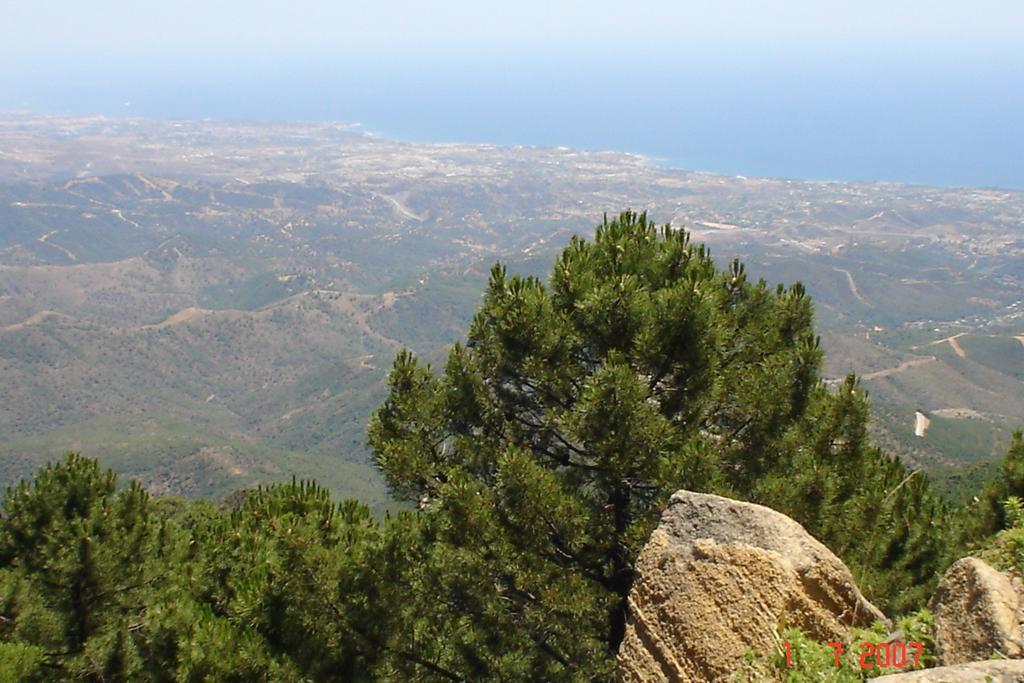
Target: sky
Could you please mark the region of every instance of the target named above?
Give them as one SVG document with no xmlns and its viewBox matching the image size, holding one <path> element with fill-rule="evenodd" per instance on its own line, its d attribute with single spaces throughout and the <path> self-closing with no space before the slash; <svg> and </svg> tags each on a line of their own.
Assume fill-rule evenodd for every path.
<svg viewBox="0 0 1024 683">
<path fill-rule="evenodd" d="M 113 115 L 264 120 L 335 120 L 361 123 L 368 131 L 408 140 L 553 145 L 637 152 L 683 168 L 749 175 L 1024 187 L 1024 135 L 1024 0 L 521 0 L 499 3 L 465 0 L 0 0 L 0 109 Z"/>
<path fill-rule="evenodd" d="M 414 53 L 468 56 L 498 53 L 589 53 L 709 50 L 723 54 L 770 54 L 787 51 L 885 53 L 892 59 L 919 59 L 942 54 L 978 55 L 1014 50 L 1024 26 L 1024 2 L 1017 0 L 679 0 L 672 2 L 641 0 L 521 0 L 497 3 L 474 0 L 377 0 L 373 1 L 305 0 L 0 0 L 0 69 L 35 70 L 75 57 L 74 67 L 131 57 L 142 62 L 215 56 L 223 60 L 314 59 L 318 56 L 361 53 L 367 59 Z"/>
</svg>

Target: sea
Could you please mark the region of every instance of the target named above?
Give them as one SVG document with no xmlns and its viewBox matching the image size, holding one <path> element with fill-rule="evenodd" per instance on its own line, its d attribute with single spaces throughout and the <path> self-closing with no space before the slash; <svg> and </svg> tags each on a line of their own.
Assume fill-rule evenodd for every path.
<svg viewBox="0 0 1024 683">
<path fill-rule="evenodd" d="M 72 64 L 0 73 L 0 109 L 125 116 L 281 121 L 342 121 L 360 124 L 369 133 L 417 142 L 472 142 L 634 152 L 667 166 L 732 175 L 847 181 L 888 181 L 943 186 L 1024 189 L 1024 60 L 947 55 L 942 58 L 887 61 L 884 55 L 835 58 L 807 55 L 799 59 L 756 60 L 695 53 L 671 53 L 630 60 L 630 45 L 609 46 L 609 54 L 585 59 L 563 54 L 524 56 L 490 54 L 486 58 L 386 59 L 369 53 L 316 58 L 192 59 L 141 66 L 123 62 L 88 68 Z"/>
</svg>

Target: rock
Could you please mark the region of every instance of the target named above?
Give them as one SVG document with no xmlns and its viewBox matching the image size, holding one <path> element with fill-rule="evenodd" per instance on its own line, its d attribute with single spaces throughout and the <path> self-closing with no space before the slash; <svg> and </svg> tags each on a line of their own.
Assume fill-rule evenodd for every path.
<svg viewBox="0 0 1024 683">
<path fill-rule="evenodd" d="M 912 672 L 882 676 L 872 680 L 876 683 L 1024 683 L 1024 660 L 992 660 L 928 669 Z"/>
<path fill-rule="evenodd" d="M 775 647 L 774 635 L 782 624 L 799 627 L 820 642 L 844 639 L 850 626 L 866 626 L 878 620 L 888 623 L 883 614 L 862 596 L 845 564 L 789 517 L 765 507 L 712 495 L 680 491 L 673 495 L 654 533 L 638 559 L 636 580 L 629 596 L 627 630 L 618 654 L 618 679 L 623 682 L 674 681 L 732 681 L 749 649 L 764 653 Z"/>
<path fill-rule="evenodd" d="M 995 653 L 1011 658 L 1020 657 L 1022 653 L 1020 624 L 1018 614 L 1020 598 L 1010 579 L 980 559 L 968 557 L 955 562 L 947 571 L 939 583 L 929 605 L 935 617 L 936 645 L 938 662 L 943 665 L 957 664 L 989 659 Z"/>
</svg>

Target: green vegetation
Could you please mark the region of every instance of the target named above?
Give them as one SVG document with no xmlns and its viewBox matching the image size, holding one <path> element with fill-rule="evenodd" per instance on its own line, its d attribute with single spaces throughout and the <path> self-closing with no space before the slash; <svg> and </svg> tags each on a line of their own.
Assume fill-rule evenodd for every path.
<svg viewBox="0 0 1024 683">
<path fill-rule="evenodd" d="M 309 285 L 308 278 L 297 275 L 279 275 L 274 273 L 264 272 L 251 276 L 240 282 L 219 282 L 200 290 L 197 297 L 200 306 L 215 309 L 231 309 L 254 310 L 282 300 L 304 291 Z"/>
<path fill-rule="evenodd" d="M 224 435 L 213 429 L 171 417 L 98 417 L 42 436 L 22 438 L 0 443 L 5 457 L 0 463 L 0 479 L 12 481 L 28 476 L 69 448 L 88 454 L 103 453 L 103 464 L 127 477 L 148 479 L 148 488 L 154 492 L 206 499 L 220 499 L 238 488 L 253 487 L 287 479 L 290 472 L 301 471 L 327 488 L 337 497 L 359 499 L 380 515 L 394 505 L 378 472 L 366 462 L 345 460 L 336 453 L 321 453 L 291 448 L 286 444 L 276 448 L 239 434 Z M 357 439 L 366 427 L 348 428 L 351 433 L 339 438 Z"/>
<path fill-rule="evenodd" d="M 1005 450 L 1012 434 L 1009 417 L 998 422 L 979 415 L 948 416 L 929 414 L 930 425 L 924 437 L 916 437 L 914 431 L 914 412 L 887 402 L 872 401 L 872 421 L 884 423 L 887 428 L 884 439 L 878 440 L 888 448 L 896 448 L 913 456 L 920 455 L 920 462 L 941 472 L 943 477 L 965 477 L 971 467 L 983 467 L 997 461 Z M 969 492 L 974 495 L 976 488 Z M 958 463 L 954 468 L 950 463 Z"/>
<path fill-rule="evenodd" d="M 867 398 L 853 375 L 830 391 L 820 380 L 821 351 L 814 332 L 812 302 L 800 284 L 788 288 L 749 281 L 738 260 L 722 272 L 685 231 L 653 225 L 642 214 L 626 213 L 600 226 L 593 241 L 574 238 L 558 259 L 548 282 L 494 268 L 465 343 L 453 346 L 441 373 L 400 351 L 388 378 L 388 394 L 368 429 L 375 460 L 395 495 L 416 507 L 379 521 L 361 502 L 334 503 L 327 489 L 307 481 L 239 491 L 222 503 L 151 498 L 136 482 L 118 489 L 114 474 L 73 453 L 8 490 L 0 519 L 0 669 L 24 680 L 281 681 L 609 681 L 623 631 L 635 560 L 669 495 L 680 488 L 717 493 L 768 505 L 792 516 L 845 560 L 867 597 L 889 614 L 911 614 L 906 633 L 927 638 L 928 614 L 918 613 L 940 573 L 969 537 L 979 539 L 1007 525 L 990 510 L 1024 483 L 1024 446 L 1019 435 L 985 501 L 957 517 L 932 491 L 926 478 L 870 444 Z M 806 681 L 823 671 L 844 677 L 805 636 L 781 629 L 795 645 Z M 749 659 L 753 671 L 778 672 L 777 656 Z"/>
<path fill-rule="evenodd" d="M 931 415 L 931 424 L 926 435 L 920 441 L 921 447 L 951 459 L 959 457 L 963 459 L 965 454 L 986 452 L 996 454 L 1005 443 L 1006 434 L 996 426 L 981 417 L 948 418 Z M 913 428 L 908 428 L 906 432 L 911 432 Z"/>
<path fill-rule="evenodd" d="M 441 377 L 407 353 L 400 354 L 389 378 L 391 394 L 372 422 L 369 436 L 381 468 L 396 494 L 427 506 L 442 584 L 434 591 L 460 596 L 467 575 L 490 579 L 472 588 L 472 600 L 421 600 L 436 624 L 470 619 L 463 636 L 484 644 L 487 631 L 518 632 L 535 643 L 527 666 L 540 678 L 607 674 L 622 636 L 633 562 L 670 493 L 681 488 L 714 492 L 764 503 L 791 515 L 846 559 L 871 598 L 885 608 L 900 610 L 921 604 L 929 593 L 948 547 L 945 536 L 947 512 L 921 476 L 913 476 L 867 443 L 867 402 L 852 376 L 835 394 L 816 382 L 820 353 L 813 333 L 810 301 L 799 284 L 787 290 L 747 281 L 741 264 L 717 272 L 704 248 L 691 245 L 685 232 L 653 226 L 643 215 L 626 214 L 599 227 L 594 243 L 575 238 L 556 263 L 549 285 L 531 277 L 510 277 L 496 266 L 466 344 L 453 347 Z M 449 666 L 487 678 L 502 670 L 464 660 L 456 647 Z M 509 643 L 498 640 L 473 654 L 498 663 Z"/>
<path fill-rule="evenodd" d="M 964 542 L 971 546 L 978 547 L 994 534 L 1010 528 L 1016 520 L 1015 516 L 1007 514 L 1007 500 L 1024 498 L 1024 435 L 1020 430 L 1013 434 L 1012 442 L 1003 459 L 997 475 L 986 484 L 979 497 L 964 507 L 962 530 Z"/>
<path fill-rule="evenodd" d="M 1003 372 L 1020 381 L 1024 381 L 1024 344 L 1018 339 L 1008 335 L 1004 336 L 970 334 L 963 337 L 959 340 L 961 345 L 971 360 L 999 372 Z"/>
<path fill-rule="evenodd" d="M 994 566 L 1002 570 L 1011 572 L 1017 576 L 1024 576 L 1024 500 L 1014 494 L 1004 501 L 1002 510 L 1006 527 L 984 543 L 983 547 L 982 556 Z"/>
<path fill-rule="evenodd" d="M 295 462 L 285 454 L 300 450 L 324 462 L 369 466 L 365 427 L 383 395 L 386 370 L 397 349 L 409 348 L 423 361 L 438 361 L 466 332 L 495 258 L 511 272 L 543 274 L 572 234 L 588 234 L 590 217 L 611 203 L 628 201 L 689 222 L 721 258 L 742 257 L 752 281 L 803 282 L 814 295 L 816 324 L 829 360 L 820 373 L 836 382 L 855 371 L 874 398 L 873 437 L 891 453 L 932 471 L 998 458 L 1024 406 L 1020 356 L 1021 227 L 1024 203 L 1013 193 L 883 185 L 754 180 L 678 172 L 609 153 L 449 145 L 438 147 L 365 138 L 324 125 L 92 120 L 41 119 L 0 126 L 0 136 L 13 136 L 0 176 L 0 358 L 0 450 L 11 465 L 0 468 L 2 486 L 76 445 L 68 431 L 88 432 L 97 418 L 113 419 L 109 442 L 82 438 L 81 449 L 117 461 L 115 469 L 163 492 L 169 469 L 245 434 L 244 459 Z M 140 415 L 187 425 L 169 449 L 147 448 L 133 464 L 129 450 Z M 253 479 L 224 470 L 206 485 L 170 489 L 191 496 L 252 485 Z M 951 420 L 929 440 L 907 434 L 917 407 Z M 933 342 L 960 332 L 967 359 Z M 937 358 L 892 375 L 874 376 L 909 359 Z M 358 488 L 320 479 L 340 496 L 362 495 Z M 196 471 L 179 479 L 187 484 L 209 473 Z M 82 167 L 100 175 L 79 178 Z M 198 444 L 183 455 L 182 442 Z"/>
<path fill-rule="evenodd" d="M 907 652 L 906 665 L 898 668 L 891 666 L 878 666 L 878 657 L 882 656 L 882 662 L 887 662 L 891 647 L 883 655 L 877 654 L 877 645 L 887 643 L 890 635 L 883 623 L 875 623 L 871 629 L 854 629 L 849 639 L 839 645 L 815 641 L 797 628 L 780 628 L 773 653 L 767 654 L 748 652 L 742 669 L 736 676 L 737 682 L 779 681 L 785 683 L 853 683 L 889 674 L 929 667 L 935 663 L 935 650 L 933 617 L 926 608 L 898 620 L 896 627 L 902 637 L 890 643 L 901 643 L 900 649 Z M 921 648 L 903 648 L 910 643 L 919 643 Z"/>
<path fill-rule="evenodd" d="M 385 560 L 382 531 L 365 507 L 354 502 L 332 505 L 326 491 L 314 485 L 292 483 L 244 494 L 239 509 L 169 500 L 153 501 L 134 483 L 118 492 L 113 472 L 101 472 L 96 462 L 71 455 L 63 463 L 44 468 L 32 484 L 23 483 L 7 492 L 0 529 L 0 631 L 5 645 L 0 650 L 0 670 L 17 671 L 20 680 L 207 680 L 230 681 L 348 680 L 364 677 L 372 667 L 368 656 L 378 657 L 377 631 L 359 631 L 385 621 L 368 612 L 383 585 L 372 586 L 375 579 L 393 568 L 372 564 Z"/>
</svg>

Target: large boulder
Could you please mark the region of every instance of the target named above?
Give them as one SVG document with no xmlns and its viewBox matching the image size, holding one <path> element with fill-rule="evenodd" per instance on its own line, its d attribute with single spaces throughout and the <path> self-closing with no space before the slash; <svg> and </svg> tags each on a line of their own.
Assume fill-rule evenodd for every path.
<svg viewBox="0 0 1024 683">
<path fill-rule="evenodd" d="M 623 682 L 674 681 L 732 681 L 747 650 L 766 652 L 775 647 L 774 636 L 782 624 L 799 627 L 815 639 L 824 642 L 845 639 L 849 628 L 887 619 L 861 595 L 847 566 L 791 518 L 765 507 L 712 495 L 681 491 L 673 495 L 654 533 L 638 559 L 636 579 L 629 597 L 627 630 L 618 654 L 618 679 Z"/>
<path fill-rule="evenodd" d="M 956 562 L 947 571 L 940 581 L 929 605 L 935 617 L 936 652 L 939 663 L 945 665 L 958 664 L 988 659 L 994 654 L 1012 658 L 1020 657 L 1023 653 L 1020 622 L 1020 599 L 1018 591 L 1009 577 L 977 558 L 967 557 Z"/>
<path fill-rule="evenodd" d="M 1024 660 L 992 660 L 928 669 L 905 673 L 882 676 L 872 680 L 876 683 L 1024 683 Z"/>
</svg>

